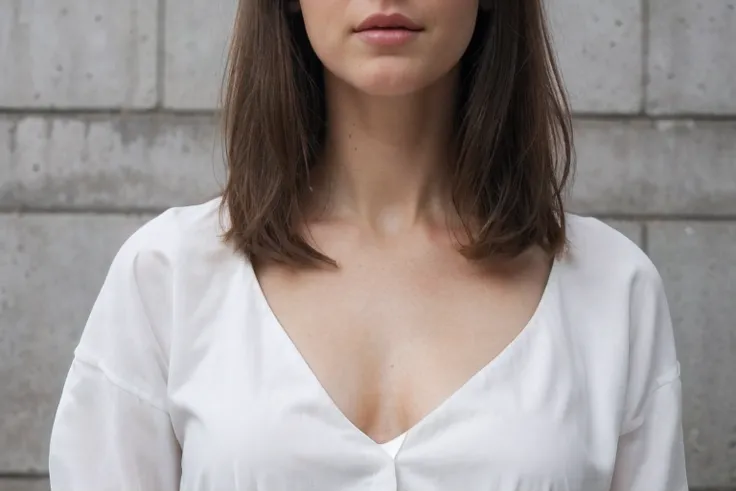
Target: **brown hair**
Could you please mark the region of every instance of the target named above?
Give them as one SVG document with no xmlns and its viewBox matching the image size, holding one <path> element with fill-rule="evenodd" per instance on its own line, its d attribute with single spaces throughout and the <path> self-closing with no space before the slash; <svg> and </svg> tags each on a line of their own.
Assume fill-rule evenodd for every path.
<svg viewBox="0 0 736 491">
<path fill-rule="evenodd" d="M 450 170 L 453 201 L 470 239 L 460 250 L 469 259 L 514 256 L 537 244 L 553 255 L 559 253 L 566 244 L 563 192 L 572 167 L 572 131 L 568 105 L 555 61 L 541 0 L 496 1 L 481 10 L 471 42 L 461 61 L 461 85 L 458 97 L 455 140 L 457 151 Z M 298 231 L 304 220 L 303 194 L 308 185 L 309 170 L 315 166 L 325 138 L 325 110 L 323 68 L 309 42 L 301 15 L 289 12 L 287 0 L 240 0 L 232 39 L 223 97 L 224 135 L 228 174 L 222 202 L 230 221 L 224 237 L 252 261 L 261 260 L 304 266 L 335 263 L 308 244 Z"/>
</svg>

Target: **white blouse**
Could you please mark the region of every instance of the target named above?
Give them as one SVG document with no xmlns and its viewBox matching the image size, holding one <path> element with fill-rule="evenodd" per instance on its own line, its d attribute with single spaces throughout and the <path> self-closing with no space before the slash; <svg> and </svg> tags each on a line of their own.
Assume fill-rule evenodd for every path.
<svg viewBox="0 0 736 491">
<path fill-rule="evenodd" d="M 137 231 L 118 252 L 89 318 L 64 387 L 51 438 L 49 470 L 52 490 L 61 491 L 552 491 L 687 491 L 680 412 L 681 386 L 668 307 L 658 273 L 645 254 L 622 235 L 595 219 L 569 216 L 570 252 L 556 261 L 536 313 L 514 341 L 438 407 L 398 439 L 380 446 L 352 424 L 331 400 L 269 308 L 250 264 L 220 240 L 219 199 L 202 205 L 168 210 Z"/>
</svg>

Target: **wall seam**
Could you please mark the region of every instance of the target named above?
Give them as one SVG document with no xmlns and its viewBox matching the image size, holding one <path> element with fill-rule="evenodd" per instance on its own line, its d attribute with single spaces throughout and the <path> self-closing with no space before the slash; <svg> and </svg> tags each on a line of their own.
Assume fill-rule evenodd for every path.
<svg viewBox="0 0 736 491">
<path fill-rule="evenodd" d="M 166 15 L 166 0 L 158 0 L 158 12 L 157 25 L 158 35 L 156 76 L 157 78 L 157 100 L 156 109 L 159 110 L 164 107 L 166 83 Z"/>
<path fill-rule="evenodd" d="M 649 90 L 649 84 L 650 80 L 649 73 L 650 41 L 650 0 L 641 0 L 642 32 L 641 31 L 642 53 L 642 69 L 641 80 L 642 88 L 640 106 L 642 114 L 647 114 L 648 110 Z"/>
</svg>

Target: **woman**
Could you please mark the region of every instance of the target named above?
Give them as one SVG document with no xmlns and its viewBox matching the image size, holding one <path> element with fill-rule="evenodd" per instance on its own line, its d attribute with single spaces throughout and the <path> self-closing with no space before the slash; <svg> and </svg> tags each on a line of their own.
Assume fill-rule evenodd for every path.
<svg viewBox="0 0 736 491">
<path fill-rule="evenodd" d="M 65 385 L 51 440 L 50 476 L 53 490 L 446 491 L 685 491 L 679 372 L 667 304 L 657 270 L 636 246 L 600 222 L 563 213 L 562 194 L 570 163 L 570 127 L 543 19 L 541 0 L 494 1 L 462 0 L 301 0 L 299 4 L 268 0 L 241 0 L 234 34 L 224 112 L 229 177 L 222 198 L 202 205 L 169 210 L 136 232 L 119 251 L 89 319 Z"/>
</svg>

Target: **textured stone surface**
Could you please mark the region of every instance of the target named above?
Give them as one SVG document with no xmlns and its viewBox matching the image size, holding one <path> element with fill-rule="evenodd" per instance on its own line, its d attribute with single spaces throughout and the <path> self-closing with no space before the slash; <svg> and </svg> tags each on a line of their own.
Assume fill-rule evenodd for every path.
<svg viewBox="0 0 736 491">
<path fill-rule="evenodd" d="M 47 468 L 47 449 L 52 420 L 65 375 L 71 361 L 72 353 L 114 253 L 128 236 L 146 220 L 140 217 L 80 215 L 7 215 L 0 215 L 0 381 L 0 443 L 0 472 L 44 472 Z"/>
<path fill-rule="evenodd" d="M 605 220 L 606 223 L 616 229 L 627 237 L 641 247 L 643 246 L 643 239 L 644 225 L 635 221 L 613 220 Z"/>
<path fill-rule="evenodd" d="M 649 224 L 649 251 L 665 282 L 675 325 L 679 357 L 681 362 L 684 397 L 684 420 L 690 481 L 693 486 L 724 486 L 736 484 L 736 379 L 736 268 L 736 223 L 689 223 L 672 222 Z"/>
<path fill-rule="evenodd" d="M 584 112 L 606 112 L 627 113 L 639 111 L 642 105 L 643 92 L 642 57 L 642 2 L 638 0 L 547 0 L 550 21 L 560 64 L 574 111 Z"/>
<path fill-rule="evenodd" d="M 156 98 L 157 0 L 3 0 L 0 4 L 0 66 L 4 67 L 0 83 L 0 107 L 81 107 L 85 108 L 116 107 L 140 108 L 154 106 Z"/>
<path fill-rule="evenodd" d="M 6 119 L 0 118 L 0 188 L 2 190 L 3 174 L 2 168 L 9 168 L 8 164 L 11 159 L 12 150 L 14 147 L 14 142 L 16 125 L 13 121 Z"/>
<path fill-rule="evenodd" d="M 578 167 L 572 202 L 574 209 L 590 213 L 639 215 L 643 214 L 716 215 L 733 216 L 736 212 L 736 122 L 652 122 L 643 121 L 625 122 L 584 120 L 576 123 L 576 138 Z"/>
<path fill-rule="evenodd" d="M 0 478 L 0 491 L 48 491 L 50 490 L 48 479 L 42 478 L 6 479 Z"/>
<path fill-rule="evenodd" d="M 166 0 L 165 49 L 165 67 L 164 106 L 181 109 L 209 109 L 216 108 L 227 56 L 227 46 L 235 15 L 236 0 L 192 0 L 184 2 L 177 0 Z"/>
<path fill-rule="evenodd" d="M 736 114 L 736 55 L 734 51 L 736 44 L 736 0 L 650 0 L 650 21 L 649 80 L 647 109 L 653 113 L 679 113 Z"/>
<path fill-rule="evenodd" d="M 63 117 L 46 119 L 38 117 L 23 118 L 10 125 L 7 121 L 0 124 L 0 141 L 9 140 L 9 149 L 0 149 L 0 155 L 10 153 L 9 165 L 0 166 L 0 204 L 3 208 L 24 207 L 46 208 L 147 209 L 194 203 L 214 196 L 218 188 L 217 174 L 222 175 L 224 168 L 218 139 L 210 117 L 193 117 L 181 118 L 141 115 L 100 119 L 96 117 L 72 118 Z"/>
</svg>

